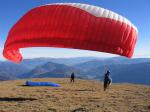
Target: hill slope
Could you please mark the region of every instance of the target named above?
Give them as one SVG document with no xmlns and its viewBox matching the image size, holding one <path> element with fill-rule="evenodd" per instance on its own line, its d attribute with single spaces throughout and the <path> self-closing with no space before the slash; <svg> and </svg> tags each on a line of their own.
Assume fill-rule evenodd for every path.
<svg viewBox="0 0 150 112">
<path fill-rule="evenodd" d="M 150 62 L 145 62 L 145 63 L 129 64 L 114 64 L 106 66 L 110 69 L 111 73 L 111 76 L 113 80 L 113 82 L 118 83 L 126 82 L 131 83 L 139 84 L 150 85 L 150 76 L 149 78 L 150 72 Z M 104 69 L 105 71 L 105 66 L 99 66 L 101 67 L 94 68 L 88 71 L 87 72 L 86 74 L 88 74 L 88 73 L 94 76 L 96 77 L 93 79 L 103 79 Z"/>
<path fill-rule="evenodd" d="M 19 76 L 17 77 L 22 78 L 44 78 L 48 77 L 53 78 L 63 78 L 70 77 L 70 74 L 73 72 L 75 72 L 78 78 L 79 77 L 85 77 L 83 76 L 82 76 L 79 74 L 83 72 L 77 69 L 63 64 L 59 64 L 51 62 L 47 62 L 46 64 L 39 66 L 35 67 L 34 69 L 27 73 L 23 74 L 22 74 Z"/>
<path fill-rule="evenodd" d="M 69 79 L 49 79 L 51 78 L 44 79 L 40 78 L 42 79 L 32 79 L 35 81 L 49 81 L 56 82 L 62 85 L 58 88 L 46 87 L 33 87 L 21 86 L 24 84 L 25 80 L 8 81 L 1 82 L 0 87 L 0 111 L 3 112 L 149 112 L 150 110 L 150 86 L 135 85 L 127 84 L 114 84 L 105 92 L 104 93 L 102 86 L 103 88 L 102 83 L 101 83 L 97 81 L 81 80 L 75 80 L 77 81 L 73 84 L 69 84 Z"/>
<path fill-rule="evenodd" d="M 118 61 L 113 61 L 115 59 L 111 60 L 107 60 L 101 61 L 95 60 L 83 63 L 79 65 L 79 64 L 73 67 L 83 71 L 85 72 L 83 73 L 87 75 L 85 76 L 91 77 L 93 79 L 99 79 L 97 80 L 103 79 L 103 76 L 106 71 L 107 67 L 111 72 L 111 77 L 113 78 L 113 82 L 120 83 L 124 82 L 133 83 L 139 84 L 150 85 L 150 76 L 149 78 L 150 72 L 150 64 L 149 59 L 142 59 L 140 60 L 134 59 L 130 61 L 126 59 L 126 61 L 125 62 L 122 58 L 123 61 L 120 61 L 116 59 Z M 111 61 L 107 63 L 106 63 L 107 61 Z"/>
<path fill-rule="evenodd" d="M 10 62 L 4 61 L 6 62 L 0 62 L 0 80 L 7 80 L 16 79 L 17 77 L 17 75 L 25 73 L 31 70 L 29 69 L 25 66 L 23 65 L 17 64 Z"/>
</svg>

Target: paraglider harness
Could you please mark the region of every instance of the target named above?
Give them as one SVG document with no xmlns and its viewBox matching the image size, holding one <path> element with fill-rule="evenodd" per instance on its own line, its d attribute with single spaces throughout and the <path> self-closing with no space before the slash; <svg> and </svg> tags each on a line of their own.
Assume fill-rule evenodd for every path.
<svg viewBox="0 0 150 112">
<path fill-rule="evenodd" d="M 104 91 L 107 89 L 110 84 L 111 84 L 112 80 L 110 77 L 110 71 L 107 71 L 104 76 Z"/>
</svg>

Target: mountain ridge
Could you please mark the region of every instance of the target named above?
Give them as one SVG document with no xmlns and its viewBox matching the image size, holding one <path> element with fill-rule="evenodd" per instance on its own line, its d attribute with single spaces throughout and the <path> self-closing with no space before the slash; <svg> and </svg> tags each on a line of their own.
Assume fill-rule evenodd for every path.
<svg viewBox="0 0 150 112">
<path fill-rule="evenodd" d="M 51 62 L 52 58 L 48 58 L 26 59 L 20 64 L 16 64 L 9 62 L 0 62 L 0 80 L 12 80 L 20 78 L 24 78 L 41 77 L 39 78 L 46 77 L 70 77 L 71 72 L 75 72 L 75 73 L 78 77 L 86 79 L 103 80 L 103 76 L 107 69 L 110 69 L 112 78 L 113 78 L 113 82 L 119 82 L 119 83 L 123 82 L 136 83 L 150 85 L 150 81 L 149 76 L 150 72 L 149 61 L 150 63 L 150 58 L 142 58 L 130 59 L 119 57 L 109 58 L 103 59 L 105 58 L 96 58 L 92 57 L 87 59 L 84 57 L 80 58 L 75 58 L 67 59 L 68 60 L 73 62 L 73 63 L 78 60 L 78 64 L 73 65 L 71 64 L 65 64 L 66 59 L 60 58 L 62 59 L 55 59 L 56 62 Z M 60 63 L 56 63 L 57 61 L 59 62 L 59 60 L 63 60 Z M 135 74 L 137 75 L 132 75 Z"/>
</svg>

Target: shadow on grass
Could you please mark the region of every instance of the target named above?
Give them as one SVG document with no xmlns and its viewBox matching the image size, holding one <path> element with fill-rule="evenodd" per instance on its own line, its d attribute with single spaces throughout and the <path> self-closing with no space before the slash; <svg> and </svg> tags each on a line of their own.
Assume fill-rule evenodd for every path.
<svg viewBox="0 0 150 112">
<path fill-rule="evenodd" d="M 32 98 L 21 98 L 23 97 L 13 98 L 3 97 L 2 99 L 0 96 L 0 102 L 3 101 L 33 101 L 38 99 Z"/>
<path fill-rule="evenodd" d="M 87 112 L 85 108 L 79 108 L 72 111 L 73 112 Z"/>
<path fill-rule="evenodd" d="M 28 87 L 53 87 L 51 86 L 34 86 L 22 85 L 18 85 L 16 86 Z"/>
<path fill-rule="evenodd" d="M 22 85 L 18 85 L 16 86 L 27 87 L 31 88 L 34 87 L 42 87 L 40 86 L 34 86 Z"/>
</svg>

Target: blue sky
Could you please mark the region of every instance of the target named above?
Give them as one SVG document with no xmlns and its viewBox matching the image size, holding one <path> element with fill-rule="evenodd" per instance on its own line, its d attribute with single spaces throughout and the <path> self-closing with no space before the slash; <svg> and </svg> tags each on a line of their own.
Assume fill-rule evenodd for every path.
<svg viewBox="0 0 150 112">
<path fill-rule="evenodd" d="M 4 59 L 2 55 L 3 46 L 7 36 L 8 32 L 10 29 L 17 21 L 21 16 L 31 9 L 37 6 L 50 3 L 61 2 L 75 2 L 86 3 L 102 7 L 113 11 L 129 19 L 133 23 L 137 26 L 139 33 L 138 39 L 135 50 L 134 57 L 150 57 L 150 0 L 0 0 L 0 60 Z M 107 53 L 103 53 L 91 51 L 75 50 L 69 49 L 49 48 L 27 48 L 25 49 L 21 49 L 24 58 L 45 57 L 73 57 L 88 56 L 105 57 L 109 57 L 118 56 L 116 55 L 112 55 Z"/>
</svg>

